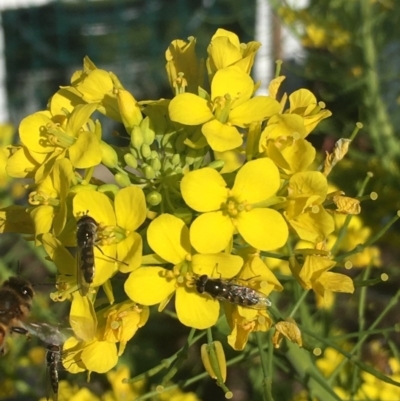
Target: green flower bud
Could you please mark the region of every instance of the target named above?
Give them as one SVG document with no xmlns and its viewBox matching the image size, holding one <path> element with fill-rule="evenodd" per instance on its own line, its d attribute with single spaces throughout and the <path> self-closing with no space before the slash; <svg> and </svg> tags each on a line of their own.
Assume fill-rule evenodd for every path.
<svg viewBox="0 0 400 401">
<path fill-rule="evenodd" d="M 117 193 L 118 193 L 120 189 L 117 185 L 113 184 L 105 184 L 98 187 L 98 192 L 104 193 L 110 197 L 110 198 L 114 198 Z"/>
<path fill-rule="evenodd" d="M 154 170 L 151 166 L 147 165 L 145 165 L 142 169 L 144 175 L 146 179 L 150 180 L 155 178 L 156 174 Z"/>
<path fill-rule="evenodd" d="M 151 145 L 154 141 L 155 137 L 155 133 L 153 125 L 149 117 L 148 116 L 141 122 L 140 126 L 143 134 L 144 143 L 148 145 Z"/>
<path fill-rule="evenodd" d="M 102 162 L 105 166 L 110 168 L 114 168 L 118 167 L 118 156 L 116 152 L 112 146 L 103 141 L 100 142 L 100 147 L 102 155 Z"/>
<path fill-rule="evenodd" d="M 151 192 L 147 194 L 146 199 L 147 203 L 151 206 L 156 206 L 162 202 L 162 196 L 159 192 L 155 191 L 151 191 Z"/>
<path fill-rule="evenodd" d="M 172 164 L 175 166 L 179 165 L 181 161 L 180 155 L 176 153 L 177 154 L 174 154 L 171 160 Z"/>
<path fill-rule="evenodd" d="M 152 159 L 159 158 L 159 156 L 157 152 L 158 151 L 153 150 L 152 149 L 150 158 Z"/>
<path fill-rule="evenodd" d="M 151 155 L 151 149 L 149 145 L 145 143 L 143 143 L 141 147 L 141 153 L 144 159 L 149 159 Z"/>
<path fill-rule="evenodd" d="M 135 148 L 131 147 L 130 146 L 129 150 L 132 155 L 137 159 L 139 158 L 139 153 Z"/>
<path fill-rule="evenodd" d="M 131 132 L 131 143 L 134 148 L 139 151 L 143 143 L 143 135 L 141 130 L 139 126 L 137 125 L 135 126 L 134 126 Z"/>
<path fill-rule="evenodd" d="M 125 163 L 130 167 L 133 168 L 137 168 L 138 163 L 137 158 L 130 153 L 126 153 L 124 156 Z"/>
<path fill-rule="evenodd" d="M 154 158 L 153 160 L 152 158 L 151 164 L 150 164 L 154 171 L 157 172 L 161 170 L 161 160 L 160 162 L 159 158 Z"/>
<path fill-rule="evenodd" d="M 223 168 L 225 164 L 225 161 L 223 160 L 215 160 L 210 163 L 206 166 L 214 169 L 219 170 Z"/>
<path fill-rule="evenodd" d="M 115 179 L 119 186 L 120 185 L 122 187 L 127 187 L 131 185 L 130 179 L 129 179 L 128 175 L 127 175 L 123 173 L 119 172 L 115 174 Z"/>
</svg>

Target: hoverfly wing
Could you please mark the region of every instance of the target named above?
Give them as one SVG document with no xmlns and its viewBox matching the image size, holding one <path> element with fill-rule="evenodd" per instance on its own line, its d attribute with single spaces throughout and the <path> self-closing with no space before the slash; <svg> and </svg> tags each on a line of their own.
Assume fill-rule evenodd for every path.
<svg viewBox="0 0 400 401">
<path fill-rule="evenodd" d="M 256 309 L 262 310 L 272 305 L 272 303 L 266 295 L 261 292 L 250 287 L 234 284 L 230 284 L 229 287 L 230 302 L 241 306 Z"/>
</svg>

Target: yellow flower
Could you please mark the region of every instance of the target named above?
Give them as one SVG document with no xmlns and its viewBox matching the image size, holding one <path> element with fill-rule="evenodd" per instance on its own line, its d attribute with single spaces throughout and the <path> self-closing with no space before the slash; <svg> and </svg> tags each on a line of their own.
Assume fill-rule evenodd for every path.
<svg viewBox="0 0 400 401">
<path fill-rule="evenodd" d="M 202 86 L 203 76 L 203 66 L 197 59 L 195 52 L 196 39 L 192 37 L 189 37 L 187 42 L 183 40 L 176 40 L 172 41 L 167 50 L 165 56 L 167 61 L 166 65 L 166 69 L 170 85 L 176 95 L 180 87 L 184 88 L 186 92 L 197 93 L 199 86 Z"/>
<path fill-rule="evenodd" d="M 103 314 L 103 318 L 105 319 L 104 340 L 111 342 L 120 342 L 119 351 L 119 356 L 122 355 L 127 343 L 134 335 L 138 329 L 144 326 L 148 319 L 149 315 L 149 307 L 140 307 L 131 301 L 127 300 L 123 302 L 112 306 L 106 309 L 106 310 Z M 102 322 L 98 321 L 100 325 Z"/>
<path fill-rule="evenodd" d="M 281 321 L 275 324 L 275 332 L 272 339 L 272 343 L 274 344 L 275 348 L 279 348 L 283 337 L 286 337 L 290 341 L 297 344 L 301 348 L 303 343 L 302 340 L 301 332 L 296 324 L 293 319 L 289 319 L 286 321 Z"/>
<path fill-rule="evenodd" d="M 246 163 L 238 172 L 232 189 L 228 189 L 225 181 L 217 171 L 211 168 L 205 168 L 190 172 L 182 178 L 181 189 L 183 198 L 188 205 L 195 210 L 204 213 L 195 219 L 190 228 L 190 236 L 191 242 L 197 251 L 205 253 L 214 253 L 225 249 L 231 241 L 233 235 L 238 232 L 248 244 L 257 249 L 266 251 L 276 249 L 284 245 L 288 237 L 288 229 L 283 217 L 275 210 L 264 207 L 257 207 L 257 203 L 267 200 L 275 195 L 280 185 L 279 173 L 277 168 L 269 158 L 263 158 Z"/>
<path fill-rule="evenodd" d="M 243 142 L 242 136 L 236 127 L 243 128 L 256 121 L 263 121 L 279 111 L 280 107 L 277 101 L 267 96 L 258 96 L 251 98 L 254 91 L 254 83 L 250 76 L 237 67 L 233 66 L 222 69 L 216 72 L 211 84 L 211 94 L 210 98 L 201 97 L 191 93 L 183 93 L 176 96 L 169 104 L 169 112 L 171 120 L 187 125 L 202 125 L 202 132 L 213 150 L 222 152 L 239 147 Z"/>
<path fill-rule="evenodd" d="M 112 396 L 111 400 L 119 401 L 120 400 L 135 400 L 139 395 L 143 394 L 145 384 L 144 379 L 133 383 L 124 383 L 124 379 L 129 379 L 131 374 L 128 365 L 119 365 L 117 369 L 107 373 L 107 378 L 112 388 Z"/>
<path fill-rule="evenodd" d="M 319 296 L 323 298 L 330 292 L 337 292 L 354 293 L 354 285 L 352 279 L 344 274 L 329 272 L 328 270 L 332 269 L 335 266 L 336 262 L 325 257 L 314 255 L 306 255 L 302 266 L 294 256 L 290 258 L 290 267 L 293 274 L 305 290 L 306 289 L 313 289 Z"/>
<path fill-rule="evenodd" d="M 196 276 L 205 274 L 211 277 L 217 277 L 232 278 L 238 273 L 244 261 L 239 256 L 229 255 L 224 253 L 194 254 L 191 248 L 188 229 L 184 222 L 173 215 L 163 214 L 155 219 L 149 226 L 147 235 L 149 244 L 158 256 L 162 258 L 162 263 L 172 263 L 174 266 L 172 270 L 167 270 L 161 267 L 152 266 L 142 267 L 131 273 L 125 284 L 125 291 L 132 300 L 140 304 L 147 305 L 161 304 L 159 309 L 162 309 L 175 293 L 175 305 L 178 318 L 186 326 L 202 329 L 210 327 L 216 323 L 219 315 L 219 302 L 206 295 L 199 295 L 193 287 L 193 280 Z"/>
<path fill-rule="evenodd" d="M 134 231 L 144 222 L 146 215 L 146 206 L 145 197 L 142 189 L 134 186 L 121 189 L 116 195 L 113 203 L 105 194 L 91 190 L 84 190 L 76 194 L 73 200 L 73 209 L 74 215 L 78 218 L 87 213 L 99 224 L 97 236 L 99 246 L 104 246 L 104 254 L 95 246 L 96 270 L 93 282 L 93 288 L 103 284 L 115 274 L 118 270 L 125 273 L 130 272 L 140 266 L 142 253 L 142 237 Z M 117 264 L 112 258 L 129 265 L 121 263 Z"/>
<path fill-rule="evenodd" d="M 128 301 L 102 309 L 95 313 L 93 305 L 87 297 L 83 297 L 76 291 L 73 295 L 70 314 L 70 324 L 74 331 L 75 336 L 69 338 L 64 344 L 63 349 L 66 355 L 63 360 L 63 364 L 66 369 L 73 373 L 85 370 L 101 373 L 106 373 L 116 365 L 126 346 L 127 341 L 131 339 L 138 329 L 146 323 L 149 315 L 149 311 L 147 307 L 140 307 L 132 302 Z M 119 350 L 117 348 L 118 341 L 120 343 Z"/>
<path fill-rule="evenodd" d="M 230 66 L 235 66 L 247 74 L 250 74 L 254 61 L 257 50 L 261 47 L 261 43 L 256 41 L 252 41 L 246 44 L 241 44 L 238 37 L 235 33 L 222 29 L 218 29 L 212 38 L 207 50 L 209 56 L 206 62 L 208 73 L 211 81 L 212 78 L 217 71 Z"/>
<path fill-rule="evenodd" d="M 314 171 L 300 172 L 295 174 L 290 178 L 288 190 L 289 194 L 288 200 L 289 200 L 286 210 L 284 214 L 289 223 L 301 239 L 315 243 L 321 242 L 327 239 L 328 235 L 334 231 L 334 224 L 333 217 L 326 211 L 322 205 L 326 198 L 328 187 L 327 179 L 322 173 Z"/>
<path fill-rule="evenodd" d="M 66 199 L 71 185 L 76 183 L 76 177 L 71 162 L 67 159 L 61 159 L 56 161 L 50 174 L 37 186 L 36 190 L 29 194 L 29 202 L 37 207 L 33 208 L 30 212 L 35 228 L 35 238 L 40 242 L 40 235 L 46 233 L 53 232 L 55 236 L 59 236 L 65 226 L 67 218 L 67 208 Z"/>
<path fill-rule="evenodd" d="M 86 105 L 78 105 L 68 117 L 64 115 L 53 115 L 48 111 L 43 111 L 35 113 L 23 119 L 19 127 L 19 133 L 22 144 L 26 146 L 33 159 L 37 153 L 47 156 L 46 165 L 42 167 L 41 175 L 36 174 L 36 182 L 40 182 L 51 170 L 50 166 L 59 158 L 68 157 L 75 168 L 88 168 L 100 164 L 101 158 L 100 141 L 96 134 L 89 129 L 88 125 L 91 114 L 96 110 L 96 104 L 90 104 Z"/>
</svg>

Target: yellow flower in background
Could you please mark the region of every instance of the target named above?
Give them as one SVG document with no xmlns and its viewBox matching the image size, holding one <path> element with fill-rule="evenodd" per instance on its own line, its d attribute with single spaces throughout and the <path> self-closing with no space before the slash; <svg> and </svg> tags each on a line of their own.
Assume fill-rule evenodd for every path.
<svg viewBox="0 0 400 401">
<path fill-rule="evenodd" d="M 186 125 L 202 125 L 202 132 L 211 148 L 216 151 L 222 152 L 239 147 L 243 142 L 242 135 L 236 127 L 243 128 L 256 121 L 263 121 L 279 111 L 280 107 L 277 101 L 267 96 L 260 96 L 252 97 L 254 90 L 254 83 L 250 76 L 237 67 L 226 67 L 216 72 L 211 84 L 211 97 L 203 97 L 190 93 L 183 93 L 174 97 L 169 104 L 169 113 L 171 120 Z"/>
<path fill-rule="evenodd" d="M 264 207 L 257 207 L 257 203 L 267 200 L 275 195 L 280 185 L 279 173 L 277 168 L 269 158 L 264 158 L 248 162 L 238 172 L 232 189 L 227 188 L 227 185 L 223 178 L 215 169 L 205 168 L 190 172 L 183 177 L 181 184 L 181 190 L 183 198 L 188 205 L 195 210 L 202 213 L 193 222 L 190 229 L 190 239 L 192 244 L 197 251 L 205 253 L 215 253 L 227 248 L 234 234 L 238 232 L 250 246 L 260 250 L 269 250 L 276 249 L 284 245 L 288 236 L 288 229 L 284 218 L 275 210 Z"/>
<path fill-rule="evenodd" d="M 217 71 L 230 66 L 235 66 L 247 74 L 250 74 L 257 51 L 261 47 L 261 43 L 256 41 L 252 41 L 246 44 L 241 44 L 238 37 L 235 33 L 222 29 L 218 29 L 211 39 L 210 43 L 207 50 L 209 56 L 206 62 L 210 83 L 214 75 Z"/>
<path fill-rule="evenodd" d="M 189 230 L 183 221 L 172 215 L 164 214 L 155 219 L 150 225 L 147 233 L 149 244 L 164 263 L 171 263 L 175 266 L 170 270 L 161 267 L 151 266 L 142 267 L 131 273 L 125 284 L 125 291 L 132 300 L 143 305 L 151 305 L 160 304 L 162 310 L 175 293 L 175 306 L 178 319 L 186 326 L 203 329 L 213 326 L 219 317 L 219 302 L 211 297 L 197 293 L 193 284 L 193 279 L 197 276 L 205 274 L 210 277 L 221 278 L 232 278 L 238 273 L 243 263 L 242 257 L 220 253 L 213 253 L 195 254 L 191 247 L 189 236 Z"/>
<path fill-rule="evenodd" d="M 204 70 L 203 61 L 198 60 L 195 53 L 196 39 L 193 37 L 189 37 L 187 42 L 183 40 L 176 40 L 172 41 L 165 53 L 166 61 L 167 59 L 166 69 L 170 85 L 175 94 L 180 93 L 178 88 L 182 87 L 188 93 L 198 93 L 198 86 L 203 87 L 203 80 Z"/>
<path fill-rule="evenodd" d="M 340 243 L 338 250 L 343 252 L 347 252 L 364 243 L 369 239 L 372 234 L 372 229 L 364 225 L 360 217 L 353 215 L 347 227 L 346 232 Z M 360 267 L 373 266 L 380 267 L 382 264 L 380 251 L 378 247 L 374 246 L 370 246 L 357 253 L 346 258 L 345 261 L 350 262 L 353 267 Z M 335 213 L 334 218 L 337 232 L 342 227 L 347 216 Z M 329 239 L 328 245 L 333 246 L 337 239 L 335 235 L 332 235 Z"/>
</svg>

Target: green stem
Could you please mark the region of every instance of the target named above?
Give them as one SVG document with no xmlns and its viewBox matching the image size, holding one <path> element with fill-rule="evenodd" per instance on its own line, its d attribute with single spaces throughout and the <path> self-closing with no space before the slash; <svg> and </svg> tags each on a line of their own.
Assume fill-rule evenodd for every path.
<svg viewBox="0 0 400 401">
<path fill-rule="evenodd" d="M 267 401 L 273 401 L 272 390 L 271 369 L 270 371 L 269 361 L 263 349 L 262 332 L 256 332 L 255 334 L 259 351 L 260 361 L 261 359 L 261 364 L 263 372 L 263 379 L 264 399 Z M 268 342 L 269 346 L 268 345 L 268 350 L 272 348 L 271 343 L 272 342 Z"/>
<path fill-rule="evenodd" d="M 360 1 L 360 21 L 363 21 L 361 33 L 361 47 L 363 52 L 365 68 L 365 94 L 364 98 L 368 111 L 367 115 L 369 118 L 369 130 L 372 141 L 377 154 L 381 157 L 382 162 L 388 169 L 394 158 L 399 156 L 400 150 L 397 138 L 394 137 L 394 131 L 392 126 L 383 100 L 380 91 L 379 83 L 378 60 L 375 42 L 376 32 L 373 31 L 373 26 L 376 19 L 376 15 L 374 11 L 377 5 L 370 1 Z"/>
</svg>

